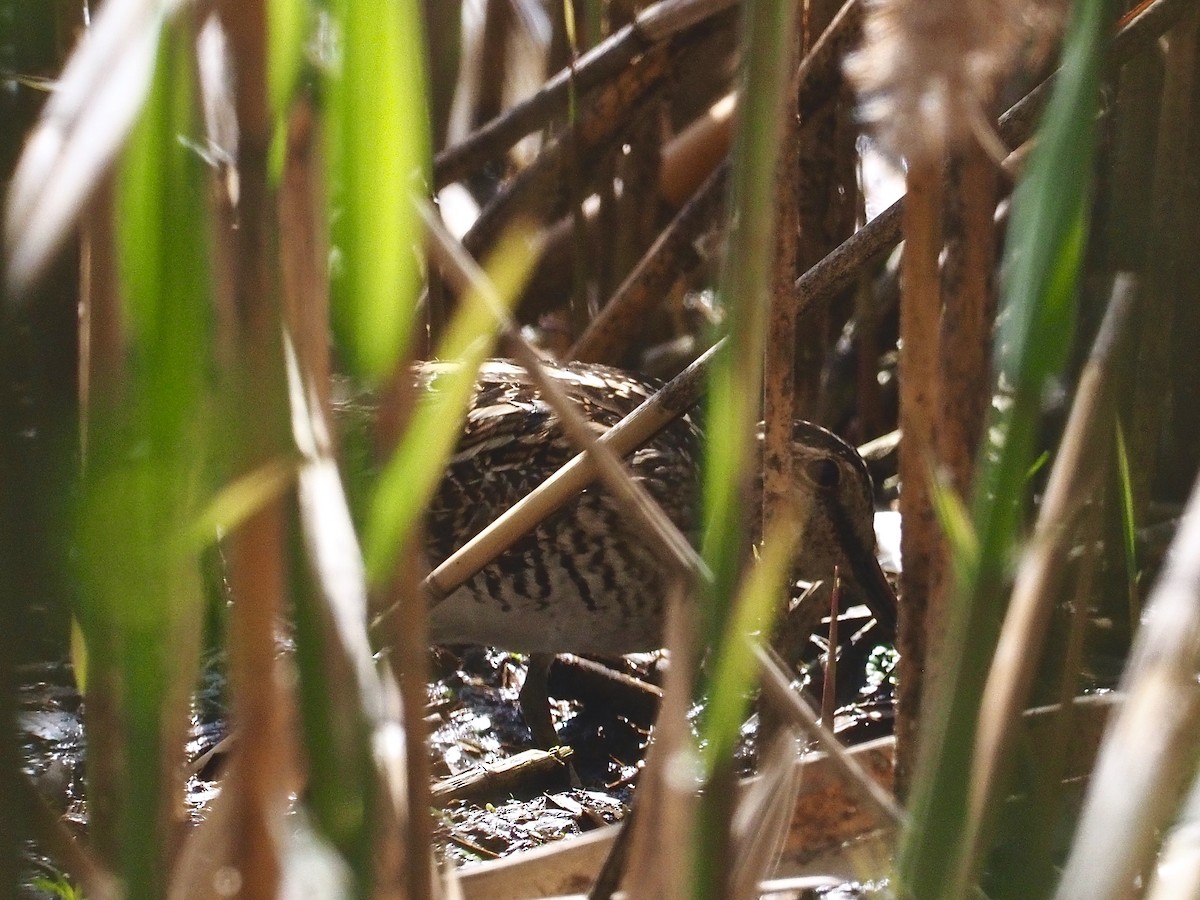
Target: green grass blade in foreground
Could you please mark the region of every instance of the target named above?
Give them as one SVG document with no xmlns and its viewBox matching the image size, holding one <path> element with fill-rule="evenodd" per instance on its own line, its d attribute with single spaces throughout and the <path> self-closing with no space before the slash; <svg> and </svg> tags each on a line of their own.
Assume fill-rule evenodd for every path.
<svg viewBox="0 0 1200 900">
<path fill-rule="evenodd" d="M 269 48 L 267 77 L 269 97 L 272 113 L 278 118 L 284 117 L 304 61 L 304 44 L 312 24 L 312 11 L 308 0 L 269 0 L 266 6 Z"/>
<path fill-rule="evenodd" d="M 292 485 L 296 475 L 296 461 L 280 457 L 271 459 L 242 476 L 220 488 L 199 513 L 187 533 L 193 550 L 200 551 L 214 542 L 219 536 L 228 534 L 268 504 L 282 497 Z"/>
<path fill-rule="evenodd" d="M 165 896 L 191 690 L 198 662 L 202 601 L 198 564 L 185 536 L 199 497 L 206 441 L 210 309 L 205 167 L 192 148 L 199 142 L 188 26 L 163 30 L 152 90 L 122 160 L 118 180 L 118 263 L 129 333 L 125 385 L 97 385 L 95 429 L 78 522 L 81 585 L 80 620 L 89 649 L 89 789 L 92 838 L 112 856 L 130 897 Z"/>
<path fill-rule="evenodd" d="M 422 229 L 412 196 L 425 193 L 430 156 L 420 7 L 417 0 L 380 0 L 372 3 L 337 0 L 332 4 L 341 39 L 340 73 L 331 79 L 328 125 L 331 184 L 333 189 L 332 238 L 337 251 L 332 275 L 334 335 L 352 373 L 375 381 L 388 373 L 403 356 L 412 331 L 420 281 L 419 257 Z"/>
<path fill-rule="evenodd" d="M 775 179 L 783 117 L 790 41 L 796 39 L 794 1 L 747 3 L 744 13 L 742 111 L 734 146 L 731 182 L 730 229 L 718 291 L 729 325 L 729 348 L 715 358 L 708 388 L 708 431 L 703 480 L 704 524 L 702 555 L 714 576 L 713 589 L 706 605 L 704 641 L 716 645 L 723 631 L 724 607 L 736 588 L 742 557 L 742 518 L 740 492 L 752 462 L 753 433 L 759 417 L 766 315 L 775 244 Z"/>
<path fill-rule="evenodd" d="M 711 588 L 703 591 L 701 639 L 722 658 L 730 652 L 730 671 L 736 671 L 739 648 L 723 647 L 726 640 L 744 644 L 742 636 L 729 631 L 726 625 L 744 561 L 742 493 L 754 464 L 753 440 L 760 405 L 766 313 L 774 263 L 776 174 L 785 115 L 791 41 L 797 40 L 795 0 L 753 0 L 743 6 L 741 97 L 743 103 L 732 153 L 730 223 L 718 293 L 729 325 L 729 347 L 715 358 L 709 383 L 708 436 L 702 483 L 703 515 L 701 556 L 713 575 Z M 710 754 L 697 812 L 691 894 L 696 899 L 724 896 L 730 876 L 729 844 L 733 805 L 733 756 Z M 723 699 L 713 727 L 723 747 L 728 715 L 737 702 Z"/>
<path fill-rule="evenodd" d="M 281 177 L 286 151 L 289 112 L 292 98 L 305 64 L 305 41 L 311 30 L 314 17 L 308 0 L 268 0 L 266 7 L 268 43 L 267 76 L 268 97 L 274 122 L 268 162 L 269 177 L 273 185 L 277 185 Z"/>
<path fill-rule="evenodd" d="M 947 540 L 954 577 L 962 584 L 978 566 L 979 544 L 970 515 L 963 501 L 948 480 L 931 471 L 929 477 L 932 504 L 940 527 Z"/>
<path fill-rule="evenodd" d="M 997 361 L 1010 400 L 993 417 L 990 432 L 997 436 L 982 450 L 971 508 L 980 546 L 977 564 L 964 567 L 951 607 L 951 619 L 943 649 L 944 694 L 931 699 L 912 793 L 910 826 L 902 837 L 898 871 L 901 896 L 927 898 L 953 896 L 955 874 L 964 849 L 961 840 L 978 704 L 997 640 L 1010 562 L 1016 545 L 1027 472 L 1032 461 L 1040 401 L 1048 377 L 1061 367 L 1070 343 L 1092 168 L 1099 71 L 1111 4 L 1104 2 L 1075 2 L 1059 75 L 1026 176 L 1015 193 L 1006 253 Z"/>
<path fill-rule="evenodd" d="M 713 668 L 708 701 L 701 724 L 701 757 L 703 777 L 709 778 L 718 762 L 732 757 L 744 721 L 748 713 L 751 692 L 757 681 L 758 665 L 751 642 L 768 640 L 779 599 L 785 590 L 792 558 L 799 536 L 795 520 L 779 519 L 763 543 L 762 554 L 750 569 L 733 605 L 726 632 Z"/>
<path fill-rule="evenodd" d="M 382 472 L 370 502 L 364 538 L 364 555 L 369 583 L 378 587 L 390 577 L 400 545 L 424 512 L 441 476 L 446 462 L 461 434 L 477 370 L 494 349 L 498 324 L 493 302 L 473 288 L 465 295 L 437 353 L 439 359 L 460 364 L 437 380 L 436 389 L 418 401 L 412 420 L 399 445 Z M 518 228 L 502 237 L 486 268 L 497 298 L 507 309 L 517 299 L 537 259 L 526 230 Z"/>
</svg>

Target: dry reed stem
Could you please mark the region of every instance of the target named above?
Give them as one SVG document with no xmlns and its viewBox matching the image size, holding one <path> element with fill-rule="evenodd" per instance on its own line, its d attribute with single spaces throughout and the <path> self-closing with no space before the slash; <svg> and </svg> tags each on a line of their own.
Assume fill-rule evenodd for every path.
<svg viewBox="0 0 1200 900">
<path fill-rule="evenodd" d="M 233 717 L 242 734 L 229 785 L 239 809 L 234 817 L 233 864 L 241 874 L 243 890 L 250 896 L 269 896 L 279 889 L 282 863 L 276 839 L 278 818 L 286 804 L 283 759 L 290 757 L 291 742 L 283 726 L 284 699 L 280 691 L 275 654 L 275 623 L 283 612 L 286 590 L 283 502 L 276 499 L 257 511 L 238 528 L 229 541 L 229 581 L 234 597 L 229 638 Z M 244 390 L 246 422 L 256 426 L 243 431 L 242 463 L 253 465 L 272 453 L 280 436 L 278 406 L 273 403 L 279 392 L 279 320 L 273 248 L 275 230 L 274 203 L 268 183 L 267 159 L 272 125 L 266 94 L 266 13 L 263 4 L 225 2 L 219 10 L 228 40 L 235 81 L 234 103 L 238 124 L 239 228 L 234 240 L 234 278 L 239 350 L 232 377 Z"/>
<path fill-rule="evenodd" d="M 900 320 L 900 429 L 904 437 L 900 449 L 902 537 L 901 611 L 896 644 L 901 659 L 896 714 L 897 756 L 897 793 L 903 797 L 916 760 L 922 696 L 937 676 L 926 641 L 930 626 L 927 615 L 930 587 L 942 563 L 943 547 L 931 503 L 929 477 L 939 413 L 939 345 L 941 296 L 938 260 L 942 245 L 942 163 L 936 160 L 909 164 L 904 212 L 904 251 L 902 260 Z"/>
<path fill-rule="evenodd" d="M 994 220 L 999 183 L 995 164 L 978 142 L 967 142 L 954 165 L 952 209 L 947 221 L 947 252 L 942 274 L 943 315 L 941 325 L 941 401 L 940 428 L 937 437 L 937 459 L 951 487 L 964 496 L 972 483 L 975 457 L 983 432 L 991 391 L 990 339 L 996 304 L 995 283 L 996 228 Z"/>
<path fill-rule="evenodd" d="M 1151 488 L 1159 468 L 1158 449 L 1168 413 L 1163 399 L 1169 392 L 1172 357 L 1162 349 L 1169 346 L 1177 309 L 1196 300 L 1184 292 L 1185 270 L 1195 264 L 1186 242 L 1187 221 L 1195 215 L 1195 210 L 1180 207 L 1180 187 L 1194 177 L 1193 106 L 1196 96 L 1197 15 L 1193 10 L 1168 33 L 1150 201 L 1150 257 L 1146 260 L 1142 304 L 1131 403 L 1128 413 L 1126 436 L 1132 465 L 1130 474 L 1135 521 L 1144 521 Z"/>
<path fill-rule="evenodd" d="M 764 437 L 761 462 L 762 480 L 762 504 L 759 534 L 766 535 L 770 525 L 786 513 L 793 485 L 793 425 L 797 409 L 795 399 L 796 324 L 799 309 L 789 288 L 797 275 L 798 255 L 798 194 L 801 184 L 799 149 L 799 123 L 795 115 L 785 115 L 783 119 L 776 172 L 775 247 L 768 304 L 763 369 L 763 401 Z M 795 71 L 800 54 L 800 37 L 797 33 L 789 48 L 788 70 Z M 791 84 L 786 99 L 789 110 L 795 102 L 797 85 Z"/>
<path fill-rule="evenodd" d="M 329 239 L 323 204 L 325 195 L 314 108 L 309 100 L 301 99 L 294 103 L 288 117 L 286 152 L 278 201 L 281 298 L 284 322 L 293 344 L 300 368 L 316 395 L 316 407 L 324 421 L 330 421 L 331 356 L 328 335 L 330 292 L 328 264 Z"/>
</svg>

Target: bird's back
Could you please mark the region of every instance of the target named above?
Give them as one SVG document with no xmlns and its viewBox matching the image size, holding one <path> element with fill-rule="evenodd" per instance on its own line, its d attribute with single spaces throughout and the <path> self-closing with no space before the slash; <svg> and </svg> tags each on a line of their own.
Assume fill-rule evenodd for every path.
<svg viewBox="0 0 1200 900">
<path fill-rule="evenodd" d="M 660 563 L 602 487 L 594 485 L 543 522 L 431 611 L 431 633 L 436 642 L 492 644 L 525 652 L 583 652 L 619 654 L 661 646 L 663 588 Z M 464 432 L 428 513 L 427 548 L 431 562 L 439 563 L 577 454 L 529 376 L 517 365 L 500 360 L 484 363 Z M 626 460 L 634 476 L 686 534 L 694 533 L 697 517 L 699 432 L 687 415 L 670 425 Z M 547 367 L 600 433 L 611 427 L 659 389 L 659 383 L 604 366 L 568 363 Z M 436 362 L 418 368 L 419 381 L 427 388 L 442 370 Z"/>
</svg>

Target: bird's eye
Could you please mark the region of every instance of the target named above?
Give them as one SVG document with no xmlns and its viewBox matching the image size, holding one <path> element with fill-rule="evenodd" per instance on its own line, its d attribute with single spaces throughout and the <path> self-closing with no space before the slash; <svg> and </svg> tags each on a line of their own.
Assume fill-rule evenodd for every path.
<svg viewBox="0 0 1200 900">
<path fill-rule="evenodd" d="M 836 462 L 830 459 L 822 459 L 812 461 L 806 464 L 806 473 L 810 481 L 819 488 L 832 489 L 837 487 L 841 479 L 841 471 Z"/>
</svg>

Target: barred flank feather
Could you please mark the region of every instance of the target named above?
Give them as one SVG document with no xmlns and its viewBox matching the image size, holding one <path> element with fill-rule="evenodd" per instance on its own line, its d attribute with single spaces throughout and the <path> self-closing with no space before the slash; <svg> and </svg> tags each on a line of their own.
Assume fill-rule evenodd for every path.
<svg viewBox="0 0 1200 900">
<path fill-rule="evenodd" d="M 1002 78 L 1011 71 L 1019 52 L 1029 44 L 1038 42 L 1062 19 L 1064 0 L 869 0 L 863 47 L 846 61 L 846 72 L 861 94 L 860 114 L 891 151 L 911 161 L 935 158 L 954 148 L 981 123 Z"/>
</svg>

